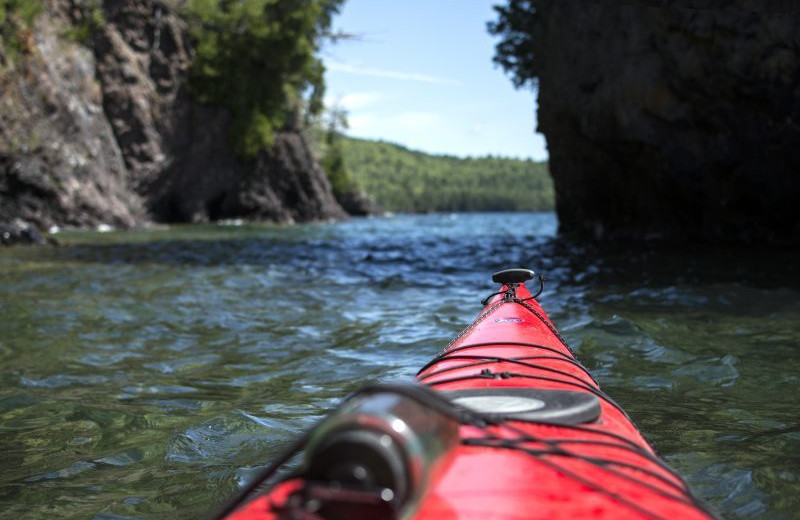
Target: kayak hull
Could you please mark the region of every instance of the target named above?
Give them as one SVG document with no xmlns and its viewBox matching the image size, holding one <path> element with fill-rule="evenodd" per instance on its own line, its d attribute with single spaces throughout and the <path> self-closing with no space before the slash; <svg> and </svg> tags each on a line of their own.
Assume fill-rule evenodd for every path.
<svg viewBox="0 0 800 520">
<path fill-rule="evenodd" d="M 556 407 L 552 413 L 547 410 L 547 399 L 528 398 L 528 402 L 542 401 L 541 410 L 533 411 L 533 419 L 522 414 L 514 415 L 513 407 L 524 400 L 510 400 L 509 419 L 487 426 L 461 425 L 460 441 L 448 467 L 432 485 L 411 518 L 416 520 L 617 519 L 708 519 L 714 516 L 695 498 L 684 483 L 654 452 L 622 408 L 603 392 L 587 370 L 577 360 L 548 317 L 522 284 L 511 293 L 500 294 L 488 303 L 477 319 L 418 373 L 417 381 L 449 396 L 475 396 L 506 393 L 525 396 L 526 390 L 535 389 L 534 395 L 554 396 Z M 297 479 L 280 484 L 267 495 L 258 496 L 227 518 L 235 520 L 267 520 L 291 517 L 281 515 L 287 499 L 303 482 Z M 582 409 L 575 408 L 580 400 Z"/>
</svg>

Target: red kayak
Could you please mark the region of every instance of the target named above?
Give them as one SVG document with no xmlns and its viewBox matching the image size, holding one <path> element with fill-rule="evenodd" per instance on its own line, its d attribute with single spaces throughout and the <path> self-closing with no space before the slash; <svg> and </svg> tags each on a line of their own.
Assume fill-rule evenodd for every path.
<svg viewBox="0 0 800 520">
<path fill-rule="evenodd" d="M 485 307 L 478 317 L 417 374 L 417 384 L 371 386 L 352 396 L 221 510 L 216 517 L 231 520 L 346 520 L 411 519 L 417 520 L 608 519 L 703 519 L 716 518 L 690 491 L 685 483 L 653 451 L 622 408 L 607 395 L 579 362 L 523 282 L 534 278 L 533 271 L 514 269 L 494 274 L 502 289 L 485 301 Z M 303 450 L 303 459 L 298 468 L 266 492 L 259 488 L 291 454 Z"/>
</svg>

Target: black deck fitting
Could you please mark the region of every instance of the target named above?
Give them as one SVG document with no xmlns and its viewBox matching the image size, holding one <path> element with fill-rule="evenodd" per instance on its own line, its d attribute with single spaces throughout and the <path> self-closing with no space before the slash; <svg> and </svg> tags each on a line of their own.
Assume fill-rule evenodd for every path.
<svg viewBox="0 0 800 520">
<path fill-rule="evenodd" d="M 497 272 L 492 275 L 493 282 L 504 285 L 523 283 L 533 278 L 535 274 L 533 270 L 518 268 L 508 269 Z"/>
</svg>

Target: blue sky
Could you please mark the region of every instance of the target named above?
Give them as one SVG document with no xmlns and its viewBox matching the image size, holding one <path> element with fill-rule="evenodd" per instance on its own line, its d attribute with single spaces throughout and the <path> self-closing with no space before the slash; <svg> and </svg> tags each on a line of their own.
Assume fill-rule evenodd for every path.
<svg viewBox="0 0 800 520">
<path fill-rule="evenodd" d="M 503 71 L 492 64 L 495 39 L 486 32 L 486 22 L 495 18 L 491 0 L 347 0 L 341 13 L 334 21 L 334 29 L 358 35 L 358 39 L 325 46 L 322 56 L 326 66 L 327 104 L 335 103 L 347 110 L 350 127 L 347 133 L 352 136 L 392 141 L 414 149 L 460 156 L 497 155 L 526 158 L 547 159 L 547 152 L 543 137 L 535 131 L 535 93 L 529 89 L 516 91 Z"/>
</svg>

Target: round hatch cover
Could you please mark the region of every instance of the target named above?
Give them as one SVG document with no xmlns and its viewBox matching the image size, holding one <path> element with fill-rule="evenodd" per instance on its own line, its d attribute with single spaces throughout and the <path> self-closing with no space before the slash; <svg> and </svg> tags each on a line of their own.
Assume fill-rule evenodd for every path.
<svg viewBox="0 0 800 520">
<path fill-rule="evenodd" d="M 453 402 L 477 412 L 486 413 L 512 414 L 530 412 L 546 407 L 545 401 L 533 398 L 520 396 L 491 395 L 479 396 L 481 395 L 471 396 L 457 397 L 453 399 Z"/>
<path fill-rule="evenodd" d="M 564 424 L 588 423 L 594 421 L 600 416 L 601 408 L 597 396 L 588 392 L 510 387 L 491 387 L 449 391 L 443 391 L 444 395 L 455 404 L 481 414 L 492 420 L 512 420 L 537 421 Z"/>
</svg>

